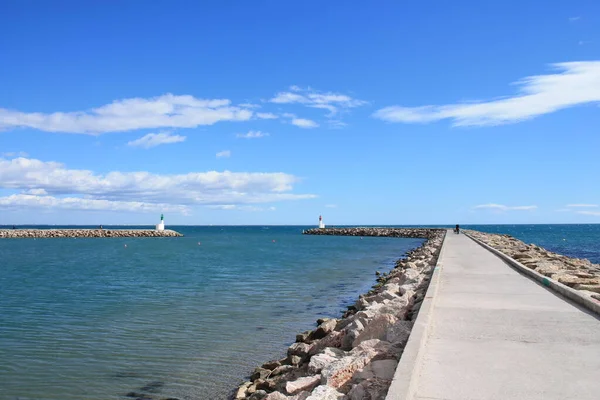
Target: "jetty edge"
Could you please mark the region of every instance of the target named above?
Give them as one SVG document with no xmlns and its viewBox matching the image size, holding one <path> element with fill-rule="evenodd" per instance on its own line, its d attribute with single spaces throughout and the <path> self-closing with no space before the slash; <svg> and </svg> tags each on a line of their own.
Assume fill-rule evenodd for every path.
<svg viewBox="0 0 600 400">
<path fill-rule="evenodd" d="M 369 292 L 360 296 L 339 319 L 320 318 L 317 322 L 317 328 L 296 335 L 296 342 L 289 347 L 285 359 L 268 361 L 254 370 L 249 380 L 242 383 L 230 395 L 231 399 L 265 400 L 383 399 L 386 395 L 404 349 L 432 278 L 447 230 L 443 229 L 403 228 L 359 228 L 329 228 L 309 229 L 302 233 L 309 235 L 370 236 L 381 237 L 416 238 L 426 239 L 421 246 L 408 252 L 396 262 L 395 266 L 388 274 L 376 272 L 377 282 Z"/>
<path fill-rule="evenodd" d="M 182 237 L 182 234 L 173 230 L 137 229 L 79 229 L 75 228 L 73 229 L 0 229 L 0 239 L 33 238 L 101 238 L 146 237 Z"/>
</svg>

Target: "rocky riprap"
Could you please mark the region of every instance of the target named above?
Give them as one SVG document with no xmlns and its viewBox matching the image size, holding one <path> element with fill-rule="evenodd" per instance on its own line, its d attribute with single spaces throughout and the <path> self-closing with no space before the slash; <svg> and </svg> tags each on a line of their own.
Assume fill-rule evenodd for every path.
<svg viewBox="0 0 600 400">
<path fill-rule="evenodd" d="M 360 227 L 353 228 L 317 228 L 306 230 L 302 233 L 310 235 L 324 235 L 347 236 L 365 236 L 388 237 L 413 238 L 423 238 L 428 239 L 433 238 L 446 231 L 446 229 L 408 228 L 382 228 Z"/>
<path fill-rule="evenodd" d="M 183 235 L 175 231 L 171 230 L 158 231 L 154 230 L 126 229 L 2 229 L 0 232 L 0 238 L 94 238 L 117 237 L 178 237 Z"/>
<path fill-rule="evenodd" d="M 479 231 L 465 230 L 465 233 L 481 241 L 512 258 L 521 264 L 537 272 L 563 284 L 577 290 L 586 295 L 600 301 L 600 264 L 594 264 L 586 259 L 572 258 L 549 251 L 534 244 L 527 244 L 509 235 L 484 233 Z"/>
<path fill-rule="evenodd" d="M 350 306 L 340 319 L 319 319 L 315 330 L 296 335 L 296 342 L 289 347 L 285 358 L 267 362 L 255 370 L 248 381 L 241 384 L 232 395 L 233 399 L 266 400 L 367 400 L 384 399 L 426 291 L 442 245 L 445 230 L 372 228 L 332 228 L 306 231 L 308 233 L 359 236 L 384 236 L 422 238 L 428 239 L 421 247 L 407 253 L 407 257 L 397 261 L 394 269 L 387 274 L 378 273 L 377 283 L 369 293 L 360 296 L 354 305 Z"/>
</svg>

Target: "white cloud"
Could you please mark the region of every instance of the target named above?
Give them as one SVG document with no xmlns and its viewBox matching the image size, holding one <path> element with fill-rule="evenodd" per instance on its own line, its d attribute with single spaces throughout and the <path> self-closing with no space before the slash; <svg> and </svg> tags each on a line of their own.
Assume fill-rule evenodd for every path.
<svg viewBox="0 0 600 400">
<path fill-rule="evenodd" d="M 537 205 L 521 206 L 509 206 L 498 204 L 493 203 L 489 203 L 489 204 L 478 205 L 473 208 L 478 209 L 490 209 L 499 211 L 520 210 L 532 210 L 537 209 Z"/>
<path fill-rule="evenodd" d="M 17 152 L 6 152 L 0 153 L 0 157 L 12 158 L 13 157 L 28 157 L 28 153 L 21 151 Z"/>
<path fill-rule="evenodd" d="M 243 103 L 238 105 L 241 106 L 239 107 L 254 109 L 261 108 L 261 106 L 256 104 L 250 103 Z"/>
<path fill-rule="evenodd" d="M 275 210 L 275 207 L 270 207 L 266 208 L 257 206 L 249 205 L 240 205 L 226 204 L 224 205 L 212 205 L 206 206 L 212 209 L 225 210 L 233 210 L 253 212 L 271 211 Z"/>
<path fill-rule="evenodd" d="M 329 120 L 328 123 L 331 129 L 338 129 L 346 127 L 349 124 L 342 122 L 344 121 L 336 120 Z"/>
<path fill-rule="evenodd" d="M 291 122 L 294 125 L 303 128 L 315 128 L 319 126 L 319 124 L 314 121 L 308 119 L 300 118 L 293 118 Z"/>
<path fill-rule="evenodd" d="M 26 194 L 38 196 L 44 196 L 48 195 L 48 194 L 45 189 L 29 189 L 24 192 L 24 194 Z"/>
<path fill-rule="evenodd" d="M 575 213 L 586 215 L 596 216 L 600 216 L 600 211 L 596 211 L 582 210 L 583 211 L 578 211 Z"/>
<path fill-rule="evenodd" d="M 565 207 L 574 208 L 590 208 L 599 207 L 599 205 L 597 204 L 569 204 Z"/>
<path fill-rule="evenodd" d="M 59 198 L 64 196 L 75 197 L 83 197 L 89 200 L 106 200 L 116 202 L 161 204 L 169 204 L 174 206 L 213 205 L 231 204 L 244 205 L 314 198 L 313 194 L 297 194 L 291 193 L 294 184 L 301 179 L 286 173 L 234 172 L 224 171 L 192 172 L 185 174 L 153 174 L 149 172 L 123 172 L 115 171 L 104 174 L 97 174 L 90 170 L 69 169 L 57 162 L 46 162 L 34 159 L 18 158 L 10 160 L 0 160 L 0 188 L 20 191 L 30 195 L 46 194 Z M 34 201 L 29 198 L 14 198 L 10 201 Z"/>
<path fill-rule="evenodd" d="M 160 133 L 150 133 L 142 137 L 127 143 L 129 146 L 146 148 L 146 149 L 164 144 L 168 144 L 182 142 L 186 140 L 186 136 L 177 135 L 173 135 L 167 132 L 162 132 Z"/>
<path fill-rule="evenodd" d="M 337 93 L 327 92 L 323 93 L 310 88 L 303 89 L 295 85 L 290 87 L 290 92 L 282 92 L 278 93 L 268 101 L 278 104 L 302 104 L 308 107 L 324 109 L 329 110 L 329 118 L 338 113 L 339 109 L 348 109 L 358 107 L 367 104 L 365 101 L 352 98 L 350 96 Z"/>
<path fill-rule="evenodd" d="M 571 22 L 575 22 L 581 19 L 581 16 L 576 16 L 574 17 L 569 17 L 569 21 Z"/>
<path fill-rule="evenodd" d="M 454 126 L 485 126 L 514 123 L 557 111 L 562 109 L 600 101 L 600 61 L 586 61 L 560 63 L 551 65 L 560 73 L 526 77 L 515 84 L 521 87 L 519 94 L 501 99 L 480 102 L 434 106 L 430 105 L 417 107 L 392 106 L 381 109 L 374 113 L 373 117 L 392 122 L 417 123 L 425 123 L 447 119 L 451 119 Z"/>
<path fill-rule="evenodd" d="M 184 214 L 188 213 L 188 206 L 178 205 L 149 203 L 134 201 L 114 201 L 95 199 L 89 199 L 77 197 L 65 197 L 61 198 L 50 196 L 40 196 L 29 194 L 15 194 L 4 197 L 0 197 L 0 208 L 21 209 L 19 208 L 36 209 L 86 210 L 91 211 L 116 211 L 139 212 L 175 212 Z"/>
<path fill-rule="evenodd" d="M 165 128 L 191 128 L 203 125 L 211 125 L 221 121 L 245 121 L 252 118 L 252 111 L 231 105 L 231 101 L 226 99 L 199 99 L 189 95 L 180 95 L 166 94 L 161 96 L 152 98 L 133 98 L 118 100 L 106 105 L 86 111 L 43 113 L 30 113 L 0 108 L 0 130 L 24 127 L 51 132 L 90 134 L 130 131 L 140 129 Z"/>
<path fill-rule="evenodd" d="M 337 205 L 335 204 L 328 204 L 324 206 L 327 208 L 337 208 Z"/>
<path fill-rule="evenodd" d="M 264 133 L 260 131 L 252 131 L 252 130 L 244 134 L 242 134 L 240 133 L 235 136 L 238 138 L 245 138 L 247 139 L 260 138 L 264 137 L 269 136 L 269 133 Z"/>
<path fill-rule="evenodd" d="M 229 150 L 226 150 L 216 153 L 216 157 L 219 158 L 229 158 L 231 155 L 231 151 Z"/>
<path fill-rule="evenodd" d="M 278 116 L 272 113 L 256 113 L 256 117 L 260 119 L 277 119 L 278 117 Z"/>
</svg>

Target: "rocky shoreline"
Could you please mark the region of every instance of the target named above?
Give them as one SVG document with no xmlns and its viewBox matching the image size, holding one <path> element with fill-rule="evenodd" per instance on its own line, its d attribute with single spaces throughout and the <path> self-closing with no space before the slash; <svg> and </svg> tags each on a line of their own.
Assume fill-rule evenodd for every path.
<svg viewBox="0 0 600 400">
<path fill-rule="evenodd" d="M 145 230 L 139 229 L 0 229 L 0 239 L 4 238 L 8 239 L 13 238 L 91 238 L 124 237 L 179 237 L 184 235 L 172 230 L 157 231 L 149 229 Z"/>
<path fill-rule="evenodd" d="M 363 295 L 338 319 L 319 319 L 315 330 L 304 332 L 296 336 L 296 342 L 289 347 L 285 358 L 267 362 L 255 369 L 249 380 L 241 384 L 231 395 L 231 399 L 266 400 L 367 400 L 384 399 L 424 297 L 445 236 L 446 229 L 366 228 L 329 228 L 307 230 L 304 234 L 329 235 L 405 237 L 427 239 L 422 246 L 407 253 L 406 257 L 397 261 L 395 267 L 387 274 L 378 273 L 377 283 L 367 294 Z"/>
<path fill-rule="evenodd" d="M 518 261 L 522 265 L 578 291 L 582 294 L 600 301 L 600 264 L 593 264 L 589 260 L 573 258 L 558 254 L 547 250 L 534 244 L 527 244 L 509 235 L 493 234 L 469 230 L 464 230 L 463 232 L 479 240 L 510 257 Z"/>
</svg>

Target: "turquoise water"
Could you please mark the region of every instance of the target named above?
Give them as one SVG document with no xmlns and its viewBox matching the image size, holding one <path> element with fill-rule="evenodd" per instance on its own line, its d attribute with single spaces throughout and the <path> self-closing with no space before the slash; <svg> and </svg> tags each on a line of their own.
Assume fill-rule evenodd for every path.
<svg viewBox="0 0 600 400">
<path fill-rule="evenodd" d="M 233 387 L 262 362 L 281 357 L 298 332 L 313 328 L 316 317 L 337 316 L 374 282 L 374 272 L 389 270 L 395 260 L 423 241 L 412 239 L 301 236 L 302 227 L 174 227 L 187 236 L 181 238 L 73 239 L 26 239 L 0 240 L 0 399 L 47 399 L 76 400 L 123 399 L 128 392 L 145 393 L 156 399 L 224 399 Z M 535 243 L 554 251 L 600 263 L 600 225 L 486 225 L 462 227 L 490 232 L 510 234 L 528 243 Z"/>
<path fill-rule="evenodd" d="M 389 270 L 396 259 L 423 241 L 414 239 L 301 236 L 302 227 L 181 227 L 176 229 L 187 236 L 180 238 L 74 239 L 0 239 L 0 399 L 123 399 L 128 392 L 147 393 L 158 399 L 170 397 L 181 399 L 223 399 L 231 389 L 257 366 L 270 359 L 282 357 L 298 332 L 313 328 L 318 317 L 337 316 L 375 283 L 375 270 Z"/>
</svg>

